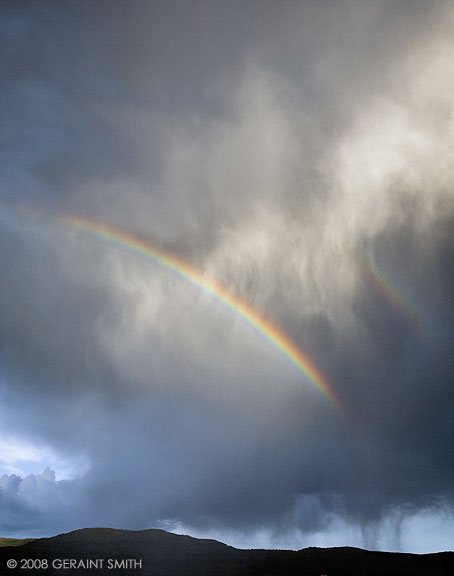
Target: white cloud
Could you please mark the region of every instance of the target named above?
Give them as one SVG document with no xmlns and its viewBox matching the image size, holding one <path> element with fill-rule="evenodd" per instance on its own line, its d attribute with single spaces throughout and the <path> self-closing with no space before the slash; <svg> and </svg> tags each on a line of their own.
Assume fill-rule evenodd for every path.
<svg viewBox="0 0 454 576">
<path fill-rule="evenodd" d="M 3 435 L 0 439 L 0 474 L 14 474 L 19 476 L 23 476 L 43 469 L 43 467 L 51 467 L 55 472 L 58 480 L 69 479 L 82 476 L 88 469 L 89 465 L 87 459 L 79 455 L 73 458 L 64 457 L 58 454 L 49 446 L 36 444 L 27 439 Z"/>
</svg>

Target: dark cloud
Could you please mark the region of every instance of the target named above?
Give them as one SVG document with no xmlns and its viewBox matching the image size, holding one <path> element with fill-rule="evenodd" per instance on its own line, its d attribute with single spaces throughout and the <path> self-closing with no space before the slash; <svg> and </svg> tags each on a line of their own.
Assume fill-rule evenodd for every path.
<svg viewBox="0 0 454 576">
<path fill-rule="evenodd" d="M 303 546 L 308 539 L 345 532 L 348 543 L 399 548 L 414 527 L 411 518 L 452 518 L 453 300 L 453 204 L 452 9 L 448 3 L 399 2 L 207 3 L 38 3 L 6 3 L 1 20 L 2 76 L 6 81 L 0 102 L 2 134 L 0 229 L 0 376 L 2 433 L 49 445 L 64 459 L 85 457 L 90 467 L 71 479 L 9 471 L 1 480 L 2 529 L 10 533 L 49 532 L 91 525 L 139 528 L 157 525 L 223 537 L 260 538 Z M 168 270 L 53 216 L 64 211 L 139 233 L 147 241 L 181 256 L 273 321 L 306 352 L 330 381 L 343 407 L 338 411 L 275 347 L 232 311 Z"/>
</svg>

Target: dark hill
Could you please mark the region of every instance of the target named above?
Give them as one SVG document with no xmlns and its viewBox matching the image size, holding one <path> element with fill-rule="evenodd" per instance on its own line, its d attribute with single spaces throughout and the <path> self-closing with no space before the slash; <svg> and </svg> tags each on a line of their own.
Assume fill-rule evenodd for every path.
<svg viewBox="0 0 454 576">
<path fill-rule="evenodd" d="M 421 555 L 373 552 L 352 548 L 309 548 L 298 551 L 254 550 L 239 550 L 213 540 L 204 540 L 173 534 L 160 530 L 132 531 L 96 528 L 79 530 L 49 538 L 43 538 L 17 546 L 7 546 L 0 548 L 0 575 L 30 574 L 51 575 L 130 575 L 139 574 L 148 576 L 293 576 L 363 576 L 437 576 L 454 574 L 454 552 Z M 16 569 L 7 568 L 7 560 L 16 560 L 18 564 Z M 48 568 L 40 568 L 46 559 Z"/>
</svg>

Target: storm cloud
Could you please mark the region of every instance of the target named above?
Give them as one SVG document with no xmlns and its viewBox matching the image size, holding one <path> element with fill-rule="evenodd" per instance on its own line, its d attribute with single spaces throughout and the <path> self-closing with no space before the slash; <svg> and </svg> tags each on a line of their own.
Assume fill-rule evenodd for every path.
<svg viewBox="0 0 454 576">
<path fill-rule="evenodd" d="M 449 2 L 134 2 L 5 2 L 0 19 L 2 155 L 0 161 L 0 432 L 16 446 L 29 445 L 34 455 L 0 451 L 0 526 L 5 535 L 47 534 L 87 526 L 135 528 L 160 527 L 223 539 L 237 544 L 293 546 L 344 544 L 421 551 L 447 548 L 445 525 L 453 526 L 454 193 L 453 8 Z M 341 406 L 337 408 L 271 343 L 233 311 L 169 269 L 77 227 L 69 216 L 85 218 L 134 234 L 168 254 L 178 256 L 272 322 L 310 358 L 330 384 Z"/>
</svg>

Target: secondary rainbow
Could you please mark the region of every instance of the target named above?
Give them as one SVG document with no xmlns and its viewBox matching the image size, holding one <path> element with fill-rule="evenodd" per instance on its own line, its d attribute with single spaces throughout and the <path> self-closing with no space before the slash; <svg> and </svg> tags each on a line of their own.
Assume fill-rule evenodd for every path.
<svg viewBox="0 0 454 576">
<path fill-rule="evenodd" d="M 358 247 L 355 252 L 356 258 L 364 278 L 373 286 L 392 307 L 392 308 L 411 321 L 415 327 L 420 326 L 422 320 L 421 315 L 406 295 L 395 287 L 389 278 L 385 274 L 384 270 L 379 268 L 374 258 L 368 252 Z"/>
</svg>

